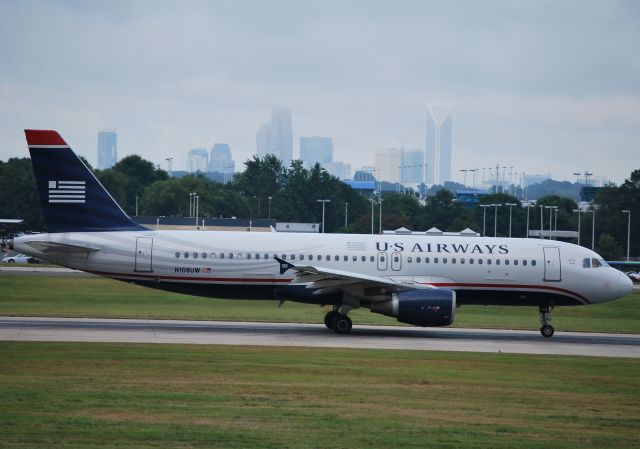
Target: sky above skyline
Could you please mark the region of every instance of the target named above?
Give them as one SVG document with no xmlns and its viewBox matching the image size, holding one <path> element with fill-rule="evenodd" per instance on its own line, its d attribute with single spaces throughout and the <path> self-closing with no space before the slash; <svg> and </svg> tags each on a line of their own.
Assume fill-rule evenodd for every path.
<svg viewBox="0 0 640 449">
<path fill-rule="evenodd" d="M 237 168 L 256 151 L 256 131 L 269 118 L 274 105 L 290 108 L 293 117 L 294 157 L 298 157 L 300 136 L 332 136 L 335 158 L 358 167 L 373 164 L 376 149 L 424 147 L 426 103 L 451 103 L 453 118 L 453 171 L 455 180 L 462 181 L 460 170 L 505 165 L 519 172 L 551 174 L 557 179 L 576 180 L 572 173 L 587 170 L 620 184 L 640 163 L 640 3 L 632 1 L 463 1 L 441 2 L 411 1 L 180 1 L 0 1 L 0 160 L 27 156 L 23 128 L 57 129 L 77 152 L 96 164 L 97 131 L 107 129 L 117 130 L 119 157 L 136 153 L 166 168 L 165 158 L 174 157 L 174 169 L 183 169 L 188 149 L 230 143 Z"/>
</svg>

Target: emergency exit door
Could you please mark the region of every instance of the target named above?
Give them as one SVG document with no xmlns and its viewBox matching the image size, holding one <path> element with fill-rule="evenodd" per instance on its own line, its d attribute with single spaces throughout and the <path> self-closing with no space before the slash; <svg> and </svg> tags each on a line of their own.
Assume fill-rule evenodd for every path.
<svg viewBox="0 0 640 449">
<path fill-rule="evenodd" d="M 136 241 L 135 269 L 136 272 L 152 272 L 152 261 L 153 239 L 146 237 L 139 237 Z"/>
<path fill-rule="evenodd" d="M 558 247 L 543 247 L 544 255 L 544 281 L 561 281 L 561 268 L 560 251 Z"/>
</svg>

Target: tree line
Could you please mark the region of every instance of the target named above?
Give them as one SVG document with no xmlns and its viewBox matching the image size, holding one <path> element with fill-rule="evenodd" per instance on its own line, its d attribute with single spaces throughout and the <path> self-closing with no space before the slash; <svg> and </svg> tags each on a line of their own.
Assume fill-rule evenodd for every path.
<svg viewBox="0 0 640 449">
<path fill-rule="evenodd" d="M 487 195 L 480 198 L 480 205 L 504 204 L 498 208 L 492 207 L 485 208 L 456 201 L 453 192 L 444 188 L 431 188 L 426 201 L 420 202 L 413 194 L 383 193 L 382 198 L 367 198 L 324 170 L 319 164 L 307 170 L 301 160 L 295 160 L 286 168 L 276 156 L 255 157 L 245 162 L 245 170 L 235 176 L 231 182 L 224 184 L 209 179 L 202 174 L 193 174 L 179 178 L 171 177 L 152 163 L 135 155 L 120 160 L 114 167 L 104 170 L 93 170 L 95 175 L 128 214 L 135 215 L 137 205 L 139 215 L 189 216 L 189 193 L 199 194 L 199 216 L 206 217 L 270 218 L 288 222 L 322 222 L 322 205 L 317 200 L 330 200 L 325 206 L 325 232 L 366 233 L 379 232 L 379 222 L 386 230 L 404 227 L 413 230 L 424 230 L 434 227 L 444 231 L 458 231 L 468 228 L 487 235 L 525 237 L 528 212 L 530 230 L 541 229 L 540 207 L 526 209 L 516 197 L 502 193 Z M 626 255 L 627 233 L 627 217 L 621 210 L 631 210 L 631 255 L 640 255 L 640 170 L 635 170 L 622 185 L 611 184 L 599 190 L 595 200 L 595 249 L 607 259 L 619 259 Z M 13 158 L 5 162 L 0 161 L 0 215 L 4 218 L 24 218 L 24 228 L 33 231 L 45 230 L 30 158 Z M 561 230 L 576 230 L 578 218 L 576 201 L 556 194 L 538 198 L 537 206 L 557 206 L 557 220 L 550 216 L 550 209 L 543 208 L 543 228 L 548 231 L 550 217 L 552 227 Z M 593 213 L 581 214 L 580 244 L 591 247 Z M 510 208 L 507 203 L 517 204 Z"/>
</svg>

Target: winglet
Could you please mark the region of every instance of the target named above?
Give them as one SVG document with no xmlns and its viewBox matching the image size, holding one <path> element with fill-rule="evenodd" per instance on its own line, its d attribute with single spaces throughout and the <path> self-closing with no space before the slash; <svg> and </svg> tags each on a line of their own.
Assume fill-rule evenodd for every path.
<svg viewBox="0 0 640 449">
<path fill-rule="evenodd" d="M 281 275 L 285 273 L 288 270 L 295 267 L 294 265 L 281 259 L 274 255 L 274 259 L 280 264 L 280 273 Z"/>
</svg>

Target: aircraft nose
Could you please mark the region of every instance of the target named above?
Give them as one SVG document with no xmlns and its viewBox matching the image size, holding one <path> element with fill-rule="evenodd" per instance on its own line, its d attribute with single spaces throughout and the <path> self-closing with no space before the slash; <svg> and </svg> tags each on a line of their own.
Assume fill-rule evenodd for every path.
<svg viewBox="0 0 640 449">
<path fill-rule="evenodd" d="M 622 296 L 626 295 L 632 291 L 633 287 L 633 283 L 629 277 L 625 274 L 621 272 L 618 272 L 619 279 L 618 283 L 618 287 Z"/>
</svg>

